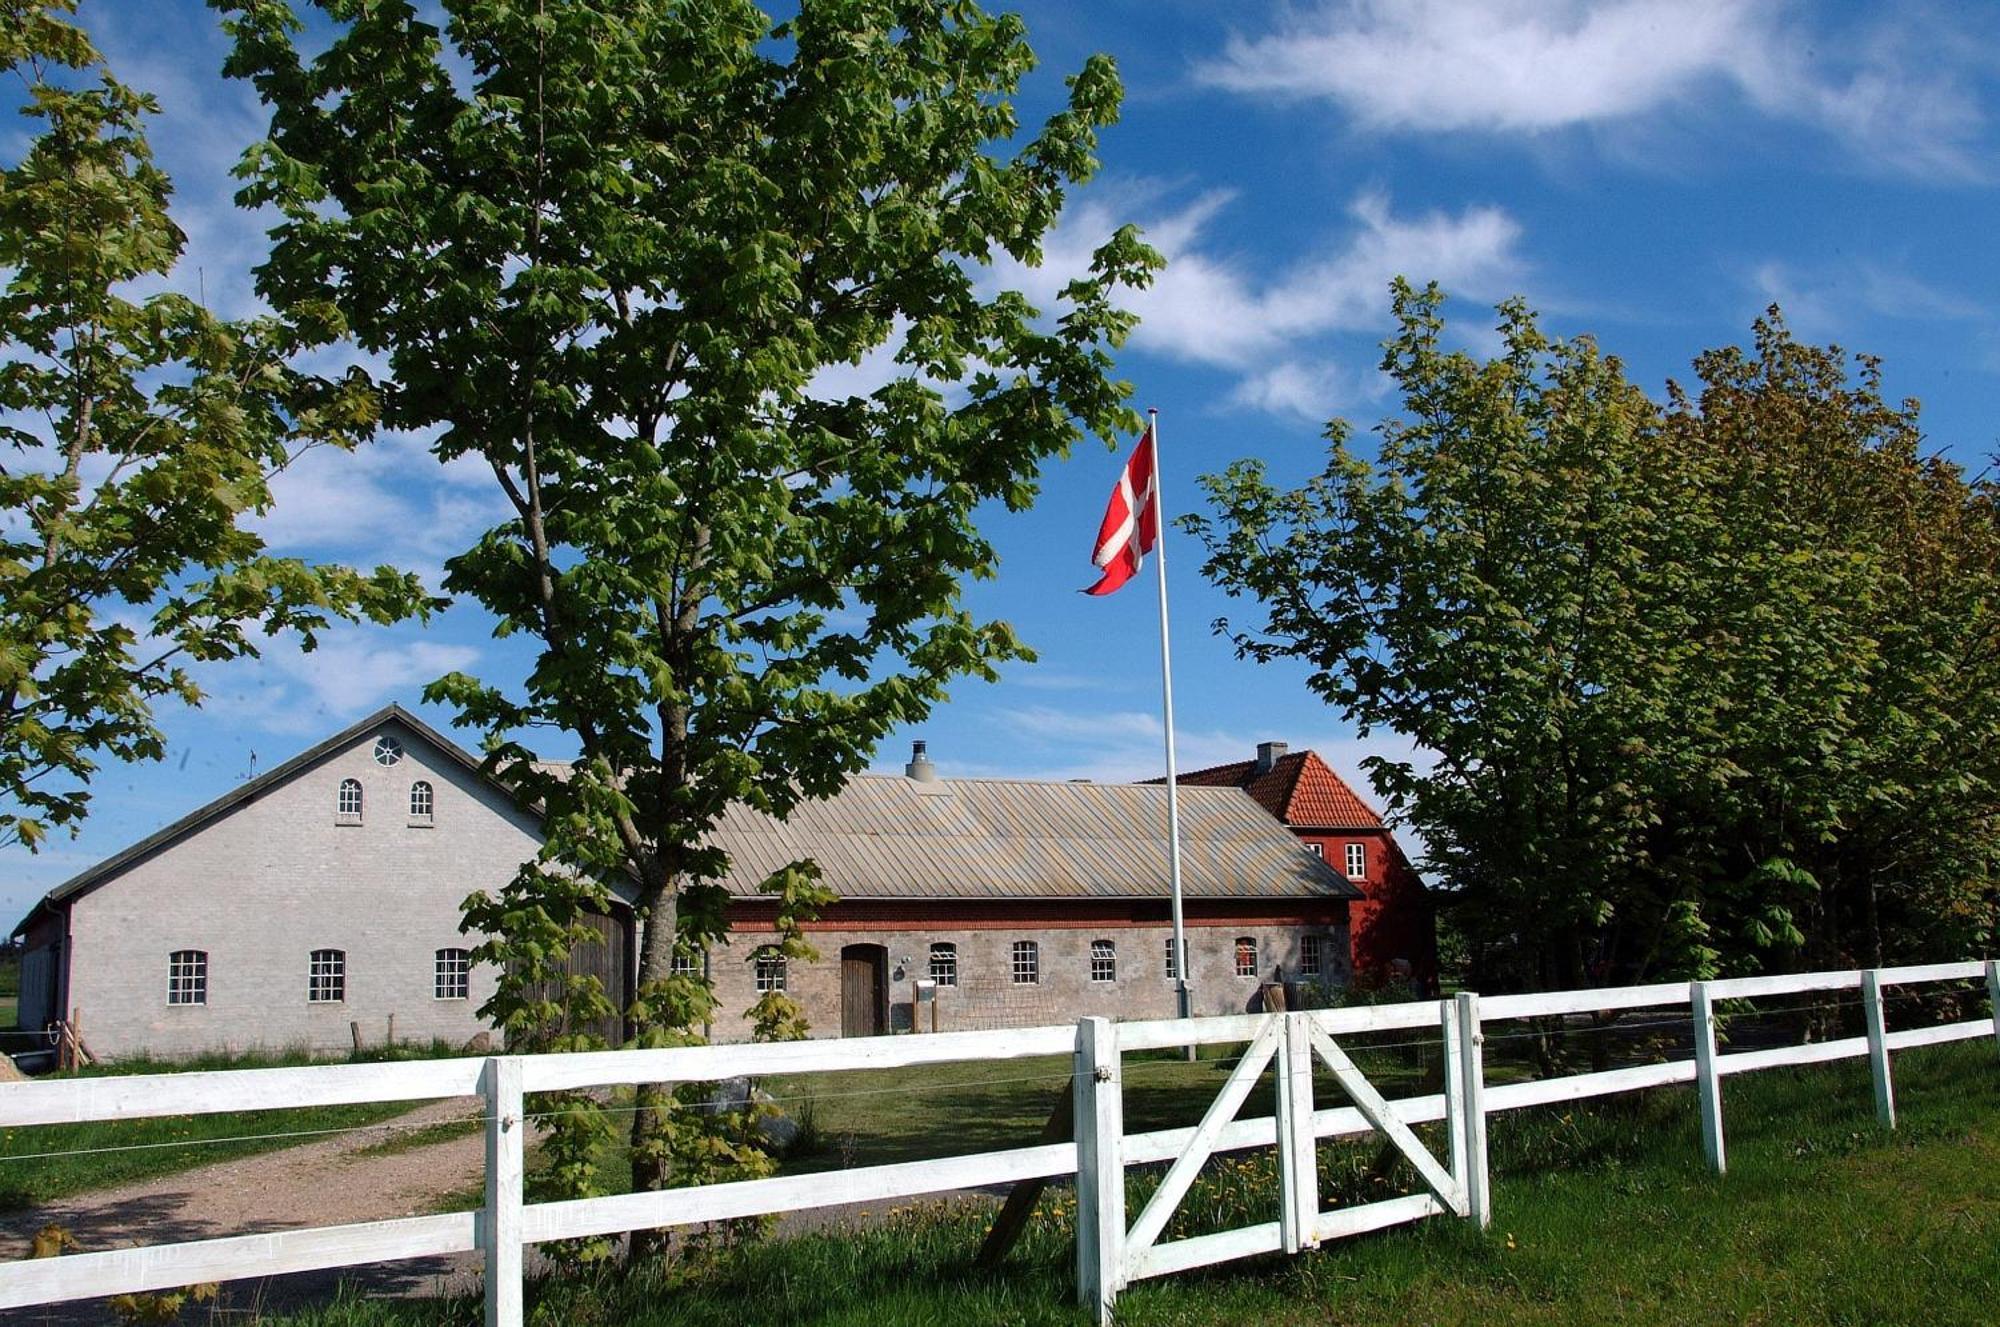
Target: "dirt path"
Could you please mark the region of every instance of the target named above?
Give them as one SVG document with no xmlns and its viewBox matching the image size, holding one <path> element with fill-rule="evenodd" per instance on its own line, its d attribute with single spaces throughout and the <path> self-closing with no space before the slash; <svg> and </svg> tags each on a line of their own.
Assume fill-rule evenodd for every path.
<svg viewBox="0 0 2000 1327">
<path fill-rule="evenodd" d="M 0 1215 L 0 1258 L 24 1256 L 35 1233 L 51 1222 L 64 1226 L 85 1252 L 139 1244 L 166 1243 L 283 1229 L 381 1220 L 436 1211 L 446 1197 L 480 1183 L 484 1142 L 476 1133 L 389 1151 L 382 1145 L 413 1131 L 477 1115 L 478 1102 L 457 1100 L 428 1104 L 384 1123 L 283 1150 L 222 1162 L 125 1186 L 69 1197 L 39 1208 Z M 299 1303 L 326 1296 L 344 1279 L 374 1294 L 421 1294 L 463 1284 L 475 1261 L 466 1255 L 229 1284 L 227 1304 L 239 1308 Z M 4 1322 L 104 1323 L 109 1317 L 101 1301 L 0 1313 Z"/>
<path fill-rule="evenodd" d="M 267 1231 L 382 1220 L 439 1210 L 444 1198 L 476 1188 L 482 1177 L 484 1139 L 477 1133 L 390 1150 L 382 1146 L 398 1136 L 479 1114 L 477 1101 L 436 1102 L 373 1126 L 283 1150 L 222 1162 L 134 1184 L 73 1196 L 36 1209 L 0 1214 L 0 1259 L 25 1256 L 36 1232 L 52 1222 L 65 1227 L 85 1252 L 135 1245 L 177 1242 Z M 327 1301 L 342 1287 L 373 1297 L 475 1292 L 478 1288 L 479 1256 L 466 1254 L 226 1283 L 218 1319 Z M 780 1231 L 793 1234 L 879 1222 L 900 1203 L 885 1201 L 795 1212 L 780 1219 Z M 0 1324 L 100 1325 L 114 1320 L 102 1300 L 0 1312 Z M 935 1196 L 993 1204 L 993 1194 L 961 1192 Z"/>
</svg>

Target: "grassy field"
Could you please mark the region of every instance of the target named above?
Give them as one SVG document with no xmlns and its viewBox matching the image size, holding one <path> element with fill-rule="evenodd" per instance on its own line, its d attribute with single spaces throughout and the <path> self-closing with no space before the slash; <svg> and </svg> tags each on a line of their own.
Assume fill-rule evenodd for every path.
<svg viewBox="0 0 2000 1327">
<path fill-rule="evenodd" d="M 329 1131 L 373 1124 L 409 1111 L 411 1103 L 370 1103 L 357 1105 L 293 1110 L 272 1110 L 30 1127 L 0 1131 L 0 1211 L 30 1208 L 59 1197 L 147 1179 L 216 1162 L 309 1142 Z M 82 1070 L 82 1076 L 268 1067 L 309 1062 L 304 1055 L 125 1062 Z"/>
<path fill-rule="evenodd" d="M 1989 1042 L 1908 1052 L 1897 1059 L 1903 1128 L 1890 1136 L 1874 1126 L 1866 1066 L 1854 1063 L 1733 1078 L 1726 1089 L 1732 1173 L 1716 1179 L 1703 1168 L 1691 1089 L 1667 1089 L 1571 1108 L 1510 1113 L 1493 1121 L 1496 1223 L 1485 1235 L 1447 1218 L 1351 1241 L 1296 1259 L 1265 1259 L 1135 1286 L 1120 1299 L 1120 1321 L 1139 1327 L 1241 1324 L 1737 1324 L 1991 1324 L 2000 1301 L 2000 1065 Z M 983 1209 L 911 1204 L 870 1228 L 771 1240 L 639 1277 L 538 1285 L 530 1296 L 538 1322 L 734 1327 L 767 1322 L 829 1327 L 896 1327 L 901 1324 L 1074 1324 L 1070 1196 L 1053 1190 L 1006 1269 L 987 1276 L 969 1266 L 988 1217 Z M 478 1321 L 475 1303 L 347 1301 L 294 1320 L 312 1327 L 410 1327 Z M 1272 1203 L 1268 1160 L 1213 1164 L 1194 1198 L 1214 1219 L 1264 1220 Z M 856 1141 L 857 1159 L 896 1156 L 911 1145 L 905 1110 L 878 1110 L 880 1140 Z M 1351 1181 L 1367 1173 L 1372 1147 L 1323 1147 L 1322 1170 Z M 1028 1128 L 1036 1107 L 1017 1107 L 1000 1136 Z M 1176 1066 L 1171 1074 L 1216 1073 L 1212 1065 Z"/>
</svg>

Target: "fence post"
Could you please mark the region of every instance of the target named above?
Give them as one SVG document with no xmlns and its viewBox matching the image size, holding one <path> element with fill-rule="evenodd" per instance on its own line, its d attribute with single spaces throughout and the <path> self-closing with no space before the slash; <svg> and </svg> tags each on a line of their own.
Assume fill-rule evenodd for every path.
<svg viewBox="0 0 2000 1327">
<path fill-rule="evenodd" d="M 1691 985 L 1691 997 L 1697 1090 L 1704 1150 L 1709 1165 L 1719 1175 L 1726 1173 L 1726 1145 L 1723 1124 L 1720 1077 L 1717 1070 L 1717 1028 L 1708 982 L 1696 981 Z"/>
<path fill-rule="evenodd" d="M 1878 1121 L 1885 1127 L 1893 1130 L 1897 1126 L 1891 1063 L 1886 1040 L 1886 1024 L 1879 970 L 1867 970 L 1862 973 L 1862 993 L 1871 1072 Z"/>
<path fill-rule="evenodd" d="M 1110 1325 L 1124 1270 L 1125 1192 L 1122 1147 L 1122 1077 L 1116 1025 L 1102 1016 L 1079 1019 L 1074 1077 L 1076 1139 L 1078 1162 L 1077 1183 L 1078 1299 L 1101 1327 Z"/>
<path fill-rule="evenodd" d="M 487 1059 L 482 1084 L 486 1110 L 485 1191 L 479 1226 L 479 1243 L 484 1255 L 485 1327 L 519 1327 L 523 1320 L 524 1244 L 522 1214 L 526 1122 L 522 1086 L 522 1063 L 517 1056 L 501 1056 Z"/>
<path fill-rule="evenodd" d="M 1446 1068 L 1447 1075 L 1458 1074 L 1464 1137 L 1464 1177 L 1469 1218 L 1483 1229 L 1490 1225 L 1492 1214 L 1486 1113 L 1484 1103 L 1483 1036 L 1476 992 L 1459 992 L 1455 997 L 1457 1029 L 1457 1063 Z"/>
<path fill-rule="evenodd" d="M 1309 1012 L 1281 1013 L 1283 1036 L 1279 1049 L 1276 1113 L 1281 1191 L 1280 1213 L 1284 1252 L 1291 1254 L 1319 1246 L 1316 1230 L 1319 1207 L 1314 1127 L 1313 1055 L 1308 1034 Z"/>
<path fill-rule="evenodd" d="M 1995 1038 L 1996 1048 L 2000 1048 L 2000 960 L 1989 959 L 1986 964 L 1986 972 L 1991 1008 L 1995 1023 Z"/>
</svg>

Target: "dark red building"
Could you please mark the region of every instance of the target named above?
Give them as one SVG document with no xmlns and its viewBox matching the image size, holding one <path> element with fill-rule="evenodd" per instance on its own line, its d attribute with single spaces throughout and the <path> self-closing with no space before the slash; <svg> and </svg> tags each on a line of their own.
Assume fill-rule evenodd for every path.
<svg viewBox="0 0 2000 1327">
<path fill-rule="evenodd" d="M 1438 980 L 1435 917 L 1426 889 L 1380 816 L 1313 751 L 1289 753 L 1286 742 L 1259 743 L 1256 758 L 1180 774 L 1182 785 L 1240 787 L 1360 890 L 1365 897 L 1350 903 L 1349 920 L 1352 964 L 1356 983 L 1363 988 L 1389 986 L 1413 979 L 1428 993 Z"/>
</svg>

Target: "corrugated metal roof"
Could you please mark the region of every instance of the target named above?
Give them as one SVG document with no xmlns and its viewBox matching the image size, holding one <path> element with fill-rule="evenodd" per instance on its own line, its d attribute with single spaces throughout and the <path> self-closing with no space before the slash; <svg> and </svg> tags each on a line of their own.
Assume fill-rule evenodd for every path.
<svg viewBox="0 0 2000 1327">
<path fill-rule="evenodd" d="M 713 839 L 733 861 L 727 887 L 749 896 L 765 878 L 793 861 L 810 858 L 821 867 L 825 884 L 843 898 L 1165 898 L 1170 894 L 1166 856 L 1166 789 L 1161 786 L 992 780 L 939 780 L 928 784 L 894 775 L 862 775 L 829 800 L 803 803 L 785 823 L 738 806 L 726 814 Z M 1183 893 L 1188 898 L 1355 898 L 1361 894 L 1271 818 L 1246 792 L 1232 788 L 1181 789 Z"/>
</svg>

